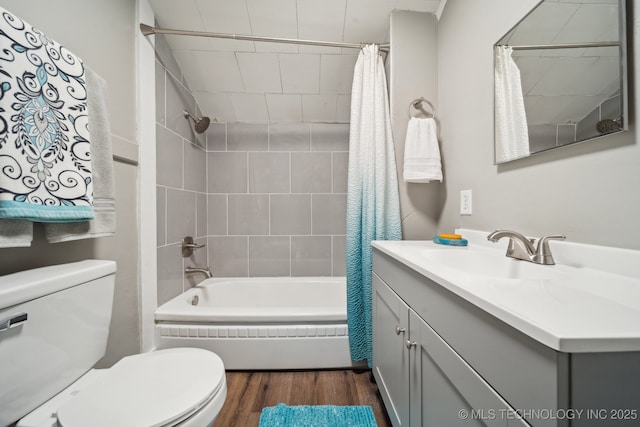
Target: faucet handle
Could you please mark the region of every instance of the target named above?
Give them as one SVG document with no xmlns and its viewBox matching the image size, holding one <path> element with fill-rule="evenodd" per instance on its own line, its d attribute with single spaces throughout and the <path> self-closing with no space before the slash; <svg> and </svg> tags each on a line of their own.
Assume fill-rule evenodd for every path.
<svg viewBox="0 0 640 427">
<path fill-rule="evenodd" d="M 554 265 L 555 263 L 548 242 L 550 240 L 565 240 L 567 236 L 561 235 L 548 235 L 550 236 L 545 236 L 539 239 L 537 246 L 536 252 L 534 256 L 534 261 L 540 264 L 549 265 Z"/>
<path fill-rule="evenodd" d="M 195 249 L 199 249 L 204 247 L 207 245 L 203 244 L 200 245 L 195 243 L 193 237 L 189 236 L 183 238 L 181 249 L 182 247 L 182 256 L 185 258 L 190 257 Z"/>
</svg>

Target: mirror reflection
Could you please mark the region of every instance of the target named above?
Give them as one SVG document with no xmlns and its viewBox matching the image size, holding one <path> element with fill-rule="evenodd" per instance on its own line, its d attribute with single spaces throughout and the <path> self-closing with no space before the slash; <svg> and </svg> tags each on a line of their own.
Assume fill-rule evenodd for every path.
<svg viewBox="0 0 640 427">
<path fill-rule="evenodd" d="M 495 44 L 495 132 L 496 164 L 543 151 L 621 131 L 626 129 L 625 114 L 626 106 L 625 79 L 624 0 L 545 0 Z"/>
</svg>

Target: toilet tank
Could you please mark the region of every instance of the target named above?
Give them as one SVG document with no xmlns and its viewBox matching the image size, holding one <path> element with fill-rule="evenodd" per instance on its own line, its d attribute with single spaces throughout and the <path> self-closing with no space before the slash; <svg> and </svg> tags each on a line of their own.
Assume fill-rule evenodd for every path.
<svg viewBox="0 0 640 427">
<path fill-rule="evenodd" d="M 72 263 L 34 269 L 0 277 L 0 426 L 11 424 L 59 392 L 85 373 L 104 355 L 108 336 L 112 308 L 116 266 L 115 261 L 88 260 Z"/>
</svg>

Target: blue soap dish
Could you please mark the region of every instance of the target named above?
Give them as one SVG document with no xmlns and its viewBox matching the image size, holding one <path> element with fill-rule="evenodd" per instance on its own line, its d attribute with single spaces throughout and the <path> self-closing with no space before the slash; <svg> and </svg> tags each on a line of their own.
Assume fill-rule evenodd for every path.
<svg viewBox="0 0 640 427">
<path fill-rule="evenodd" d="M 434 243 L 439 244 L 451 246 L 467 246 L 468 244 L 468 240 L 464 239 L 465 238 L 459 239 L 447 239 L 438 237 L 434 237 L 433 240 Z"/>
</svg>

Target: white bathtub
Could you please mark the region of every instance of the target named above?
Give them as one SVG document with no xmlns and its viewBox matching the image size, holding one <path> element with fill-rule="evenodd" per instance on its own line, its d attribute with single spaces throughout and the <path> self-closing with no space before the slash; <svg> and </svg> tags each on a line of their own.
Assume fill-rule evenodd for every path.
<svg viewBox="0 0 640 427">
<path fill-rule="evenodd" d="M 305 369 L 338 368 L 362 366 L 351 361 L 349 350 L 346 317 L 346 283 L 344 277 L 322 277 L 300 278 L 282 277 L 278 278 L 217 278 L 205 280 L 195 287 L 159 307 L 155 312 L 157 348 L 166 348 L 190 346 L 208 349 L 217 353 L 223 360 L 227 369 Z"/>
</svg>

